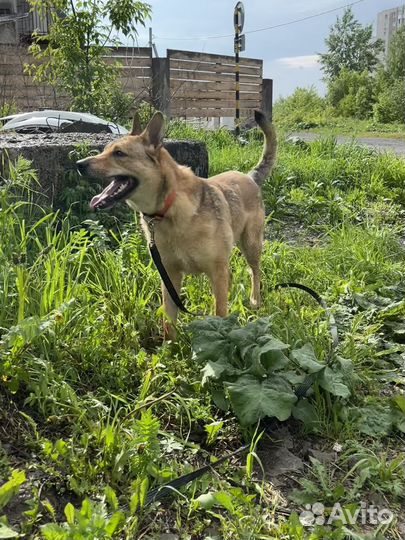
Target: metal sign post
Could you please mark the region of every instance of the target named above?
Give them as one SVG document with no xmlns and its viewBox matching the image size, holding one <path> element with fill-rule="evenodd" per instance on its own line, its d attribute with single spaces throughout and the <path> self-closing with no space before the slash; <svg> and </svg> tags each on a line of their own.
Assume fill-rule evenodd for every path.
<svg viewBox="0 0 405 540">
<path fill-rule="evenodd" d="M 239 53 L 245 51 L 245 36 L 241 34 L 244 24 L 244 8 L 243 3 L 239 1 L 234 8 L 234 22 L 235 36 L 234 41 L 235 63 L 235 133 L 238 137 L 240 133 L 240 81 L 239 58 Z"/>
</svg>

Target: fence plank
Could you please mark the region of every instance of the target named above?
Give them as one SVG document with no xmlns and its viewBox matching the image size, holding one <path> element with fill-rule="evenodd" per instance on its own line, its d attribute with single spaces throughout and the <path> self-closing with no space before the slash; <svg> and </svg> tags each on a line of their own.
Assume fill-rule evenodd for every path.
<svg viewBox="0 0 405 540">
<path fill-rule="evenodd" d="M 189 61 L 175 60 L 170 59 L 170 70 L 188 70 L 202 72 L 210 72 L 219 73 L 223 72 L 228 73 L 235 73 L 235 62 L 231 65 L 227 65 L 220 63 L 209 63 L 196 61 L 196 62 Z M 250 75 L 261 77 L 262 71 L 262 66 L 245 66 L 241 65 L 240 68 L 240 73 L 244 73 Z"/>
<path fill-rule="evenodd" d="M 119 74 L 121 77 L 142 78 L 151 78 L 152 74 L 152 71 L 150 67 L 143 67 L 133 66 L 131 67 L 127 66 L 119 69 Z"/>
<path fill-rule="evenodd" d="M 206 53 L 201 53 L 189 51 L 184 51 L 168 49 L 167 52 L 167 56 L 171 58 L 176 59 L 197 60 L 203 62 L 216 62 L 234 64 L 235 60 L 234 56 L 218 55 Z M 240 62 L 241 65 L 247 65 L 262 66 L 263 60 L 241 57 Z"/>
<path fill-rule="evenodd" d="M 120 78 L 122 85 L 123 83 L 126 87 L 143 88 L 150 88 L 151 86 L 151 79 L 149 78 L 144 78 L 126 77 L 122 77 Z"/>
<path fill-rule="evenodd" d="M 135 68 L 142 67 L 151 67 L 151 63 L 152 63 L 150 58 L 140 58 L 136 57 L 132 58 L 131 57 L 111 56 L 103 57 L 103 60 L 109 65 L 119 63 L 123 66 L 128 68 L 137 67 Z"/>
<path fill-rule="evenodd" d="M 216 81 L 221 82 L 231 81 L 235 79 L 235 73 L 205 73 L 189 71 L 179 70 L 174 72 L 172 69 L 170 74 L 172 80 L 178 79 L 187 80 L 212 81 Z M 257 82 L 261 82 L 261 78 L 256 76 L 250 76 L 243 73 L 240 77 L 240 81 L 246 83 Z"/>
<path fill-rule="evenodd" d="M 116 48 L 111 48 L 109 51 L 109 55 L 128 56 L 138 57 L 137 56 L 143 57 L 147 57 L 152 58 L 152 49 L 149 47 L 137 47 L 125 46 L 121 46 Z"/>
<path fill-rule="evenodd" d="M 186 67 L 183 70 L 182 66 L 176 67 L 177 68 L 170 67 L 171 76 L 176 78 L 178 72 L 198 73 L 204 75 L 208 73 L 217 74 L 227 74 L 235 77 L 235 66 L 228 66 L 216 65 L 212 64 L 208 68 L 199 66 L 197 62 L 194 66 Z M 240 74 L 258 78 L 262 78 L 261 70 L 256 70 L 254 71 L 249 68 L 242 67 L 238 70 Z"/>
<path fill-rule="evenodd" d="M 199 108 L 218 108 L 216 107 L 225 108 L 235 108 L 235 100 L 226 101 L 222 100 L 192 100 L 184 99 L 182 100 L 172 100 L 173 107 L 177 109 L 184 106 L 188 109 Z M 250 109 L 259 107 L 261 103 L 260 98 L 256 100 L 240 100 L 240 108 L 246 108 Z"/>
<path fill-rule="evenodd" d="M 23 73 L 23 63 L 17 64 L 11 64 L 7 63 L 9 64 L 4 64 L 0 65 L 0 75 L 5 75 L 3 76 L 12 75 L 22 75 Z"/>
<path fill-rule="evenodd" d="M 191 118 L 198 117 L 202 118 L 213 117 L 234 117 L 235 113 L 235 108 L 229 109 L 220 108 L 210 109 L 205 109 L 201 108 L 197 109 L 182 109 L 178 108 L 171 110 L 171 117 L 187 118 Z M 241 112 L 241 117 L 246 118 L 254 117 L 254 109 L 242 109 Z"/>
<path fill-rule="evenodd" d="M 213 82 L 195 81 L 191 81 L 172 79 L 171 84 L 172 95 L 181 90 L 185 92 L 189 90 L 192 91 L 197 91 L 204 92 L 209 90 L 222 92 L 223 91 L 235 91 L 235 81 L 228 80 L 223 82 Z M 260 84 L 255 80 L 255 84 L 242 82 L 240 84 L 241 91 L 261 92 L 261 79 Z"/>
<path fill-rule="evenodd" d="M 180 87 L 177 93 L 172 92 L 172 101 L 183 100 L 207 99 L 222 100 L 231 100 L 235 99 L 235 91 L 226 91 L 228 92 L 215 91 L 209 92 L 211 91 L 185 91 Z M 246 92 L 240 91 L 240 98 L 247 100 L 261 100 L 261 92 Z"/>
</svg>

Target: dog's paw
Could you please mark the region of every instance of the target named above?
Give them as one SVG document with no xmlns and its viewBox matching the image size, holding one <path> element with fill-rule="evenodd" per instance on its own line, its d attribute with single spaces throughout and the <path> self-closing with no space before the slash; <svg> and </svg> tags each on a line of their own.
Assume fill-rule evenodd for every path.
<svg viewBox="0 0 405 540">
<path fill-rule="evenodd" d="M 164 341 L 176 341 L 177 336 L 177 332 L 175 327 L 166 321 L 163 321 L 163 323 Z"/>
</svg>

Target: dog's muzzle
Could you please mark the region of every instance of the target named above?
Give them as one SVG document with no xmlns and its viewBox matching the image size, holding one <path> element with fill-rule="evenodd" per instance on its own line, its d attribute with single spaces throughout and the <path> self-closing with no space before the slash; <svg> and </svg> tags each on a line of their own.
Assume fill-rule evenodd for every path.
<svg viewBox="0 0 405 540">
<path fill-rule="evenodd" d="M 90 203 L 90 208 L 94 210 L 108 209 L 112 207 L 121 200 L 125 200 L 137 187 L 139 185 L 139 181 L 135 177 L 121 175 L 115 176 L 113 180 L 100 194 L 93 197 Z"/>
</svg>

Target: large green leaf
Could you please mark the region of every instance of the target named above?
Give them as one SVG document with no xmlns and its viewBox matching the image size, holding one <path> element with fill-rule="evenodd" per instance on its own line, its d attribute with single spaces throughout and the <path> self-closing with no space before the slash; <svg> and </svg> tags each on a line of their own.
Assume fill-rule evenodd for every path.
<svg viewBox="0 0 405 540">
<path fill-rule="evenodd" d="M 299 420 L 305 424 L 308 428 L 314 425 L 317 420 L 317 415 L 315 406 L 306 399 L 302 397 L 295 405 L 292 411 L 292 414 L 295 419 Z"/>
<path fill-rule="evenodd" d="M 289 371 L 283 371 L 279 373 L 282 377 L 288 381 L 289 383 L 295 387 L 298 385 L 302 384 L 305 380 L 306 379 L 306 375 L 302 373 L 300 374 L 293 371 L 287 370 Z"/>
<path fill-rule="evenodd" d="M 279 350 L 287 349 L 288 345 L 275 338 L 270 332 L 270 317 L 265 317 L 246 325 L 246 326 L 235 329 L 230 334 L 230 338 L 237 346 L 241 353 L 242 358 L 246 355 L 253 345 L 262 347 L 271 341 L 273 342 L 272 346 L 268 349 Z"/>
<path fill-rule="evenodd" d="M 241 373 L 240 371 L 233 367 L 229 362 L 227 358 L 221 358 L 216 361 L 208 361 L 202 369 L 202 384 L 205 384 L 209 379 L 220 380 L 224 374 L 230 376 Z"/>
<path fill-rule="evenodd" d="M 229 340 L 229 334 L 231 330 L 238 326 L 236 314 L 227 318 L 213 317 L 208 317 L 192 322 L 188 327 L 192 335 L 192 348 L 198 361 L 202 362 L 210 360 L 215 361 L 221 358 L 227 358 L 231 359 L 235 345 Z"/>
<path fill-rule="evenodd" d="M 262 364 L 266 369 L 267 372 L 278 370 L 282 369 L 289 364 L 290 360 L 283 352 L 288 346 L 278 340 L 273 338 L 263 346 L 257 347 L 256 352 L 259 356 Z"/>
<path fill-rule="evenodd" d="M 318 361 L 314 351 L 313 347 L 310 343 L 306 343 L 303 347 L 292 352 L 292 356 L 299 364 L 302 369 L 309 373 L 315 373 L 321 370 L 326 366 Z"/>
<path fill-rule="evenodd" d="M 5 483 L 0 487 L 0 509 L 7 505 L 12 498 L 18 493 L 20 487 L 26 480 L 25 471 L 13 470 L 11 473 L 11 478 Z"/>
<path fill-rule="evenodd" d="M 233 383 L 227 383 L 226 387 L 229 393 L 231 403 L 234 411 L 243 425 L 253 424 L 265 416 L 274 417 L 281 421 L 286 420 L 291 415 L 291 411 L 297 399 L 291 386 L 281 377 L 276 375 L 271 377 L 260 380 L 251 375 L 247 374 L 240 377 Z"/>
<path fill-rule="evenodd" d="M 0 522 L 0 538 L 3 539 L 14 538 L 19 536 L 18 532 L 12 529 L 3 523 Z"/>
<path fill-rule="evenodd" d="M 331 367 L 327 366 L 321 374 L 318 380 L 320 386 L 335 396 L 346 397 L 350 396 L 350 391 L 348 387 L 343 383 L 343 373 L 340 371 L 334 371 Z"/>
<path fill-rule="evenodd" d="M 290 347 L 276 338 L 269 333 L 270 323 L 269 316 L 250 323 L 244 327 L 236 329 L 231 332 L 229 337 L 237 346 L 248 370 L 248 372 L 260 377 L 267 373 L 284 367 L 289 361 L 288 357 L 282 352 Z"/>
<path fill-rule="evenodd" d="M 228 400 L 224 390 L 223 386 L 219 387 L 221 388 L 217 387 L 211 388 L 211 394 L 214 404 L 221 410 L 225 412 L 229 411 L 229 400 Z"/>
<path fill-rule="evenodd" d="M 391 432 L 395 418 L 392 411 L 389 406 L 381 403 L 373 402 L 362 407 L 350 408 L 348 411 L 350 417 L 355 419 L 355 423 L 356 429 L 365 434 L 376 438 L 386 436 Z"/>
</svg>

